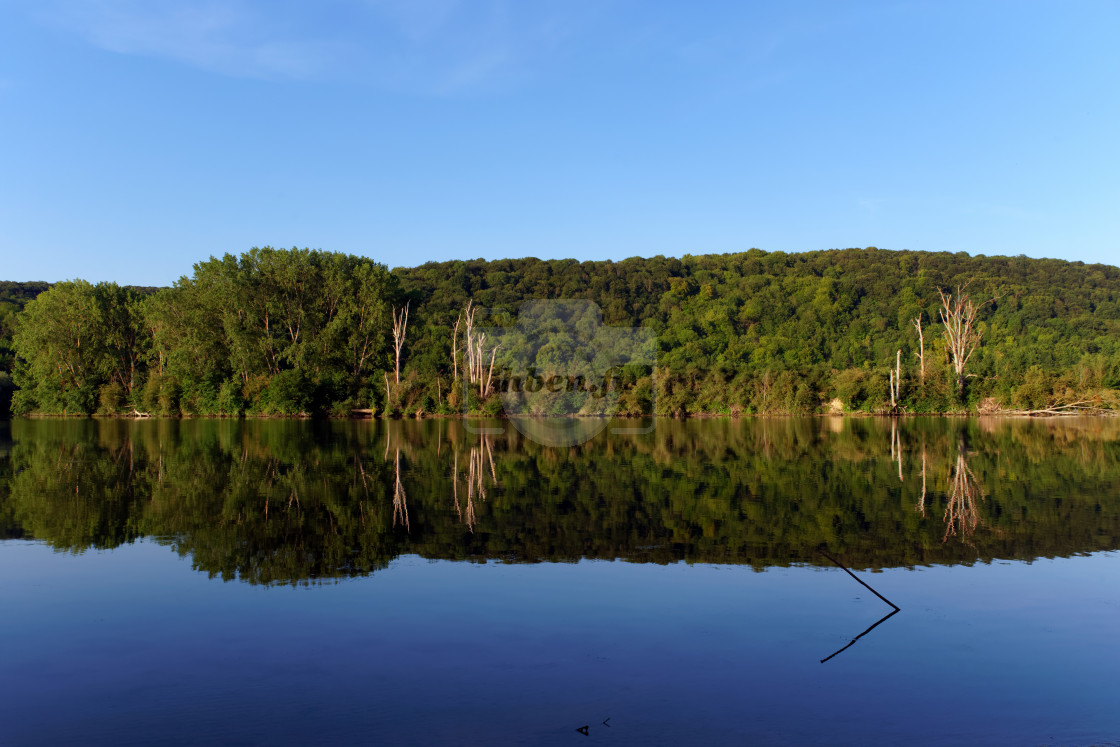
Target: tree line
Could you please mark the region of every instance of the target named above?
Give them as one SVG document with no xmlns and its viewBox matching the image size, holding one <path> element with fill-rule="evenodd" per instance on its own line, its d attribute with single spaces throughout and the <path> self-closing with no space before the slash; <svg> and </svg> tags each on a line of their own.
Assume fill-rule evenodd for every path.
<svg viewBox="0 0 1120 747">
<path fill-rule="evenodd" d="M 173 287 L 148 293 L 112 283 L 64 282 L 40 294 L 19 313 L 13 339 L 15 352 L 13 409 L 18 413 L 208 415 L 331 413 L 347 415 L 356 404 L 376 398 L 369 386 L 385 365 L 391 303 L 401 295 L 398 282 L 382 264 L 350 255 L 302 250 L 277 250 L 268 247 L 195 264 L 193 275 L 179 279 Z"/>
<path fill-rule="evenodd" d="M 509 325 L 523 302 L 535 299 L 580 299 L 599 305 L 605 326 L 646 328 L 656 336 L 656 365 L 627 369 L 616 405 L 622 415 L 815 413 L 831 410 L 874 412 L 957 412 L 995 407 L 1035 409 L 1084 400 L 1113 408 L 1120 388 L 1120 268 L 1056 260 L 868 249 L 789 253 L 752 250 L 743 253 L 593 262 L 533 259 L 441 262 L 391 270 L 367 258 L 329 252 L 265 247 L 201 262 L 169 289 L 142 289 L 76 280 L 45 287 L 0 286 L 0 349 L 0 390 L 14 390 L 11 409 L 20 414 L 281 415 L 352 415 L 499 414 L 503 408 L 493 369 L 509 351 L 478 348 L 480 337 L 462 329 L 464 311 Z M 538 360 L 579 343 L 558 331 Z M 972 309 L 954 337 L 944 315 L 953 309 Z"/>
</svg>

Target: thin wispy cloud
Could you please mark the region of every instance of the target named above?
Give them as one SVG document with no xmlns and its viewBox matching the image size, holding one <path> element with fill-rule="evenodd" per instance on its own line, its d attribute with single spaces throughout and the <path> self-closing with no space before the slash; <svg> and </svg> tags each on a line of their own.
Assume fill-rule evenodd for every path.
<svg viewBox="0 0 1120 747">
<path fill-rule="evenodd" d="M 239 0 L 43 0 L 32 12 L 42 23 L 72 34 L 101 49 L 117 53 L 167 60 L 227 76 L 290 79 L 343 79 L 421 95 L 444 95 L 507 87 L 546 65 L 597 11 L 577 3 L 546 0 L 530 3 L 496 0 L 466 3 L 459 0 L 339 0 L 315 4 L 278 0 L 268 4 Z"/>
<path fill-rule="evenodd" d="M 431 39 L 447 28 L 457 13 L 462 12 L 462 3 L 458 0 L 369 0 L 369 7 L 389 22 L 408 40 L 414 43 L 422 43 Z"/>
<path fill-rule="evenodd" d="M 202 1 L 160 0 L 141 2 L 134 0 L 85 0 L 78 2 L 64 1 L 38 5 L 37 16 L 46 23 L 76 34 L 94 46 L 117 53 L 167 59 L 220 74 L 245 77 L 310 79 L 325 74 L 338 64 L 346 52 L 345 45 L 337 40 L 310 38 L 284 28 L 283 17 L 263 14 L 247 3 Z"/>
<path fill-rule="evenodd" d="M 368 75 L 385 86 L 429 94 L 442 95 L 506 89 L 533 77 L 566 53 L 568 45 L 594 24 L 599 10 L 590 3 L 550 0 L 527 3 L 510 0 L 492 0 L 488 2 L 461 2 L 457 0 L 368 0 L 367 5 L 372 14 L 368 26 L 380 43 L 368 45 Z"/>
</svg>

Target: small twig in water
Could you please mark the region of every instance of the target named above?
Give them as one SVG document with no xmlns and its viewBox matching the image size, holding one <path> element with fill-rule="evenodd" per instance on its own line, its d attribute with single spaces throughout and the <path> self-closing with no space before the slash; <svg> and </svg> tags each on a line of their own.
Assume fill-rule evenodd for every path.
<svg viewBox="0 0 1120 747">
<path fill-rule="evenodd" d="M 855 575 L 854 573 L 822 549 L 818 548 L 818 551 L 836 565 L 847 573 L 859 583 L 869 590 L 884 602 L 899 612 L 900 608 L 880 594 L 873 588 Z"/>
</svg>

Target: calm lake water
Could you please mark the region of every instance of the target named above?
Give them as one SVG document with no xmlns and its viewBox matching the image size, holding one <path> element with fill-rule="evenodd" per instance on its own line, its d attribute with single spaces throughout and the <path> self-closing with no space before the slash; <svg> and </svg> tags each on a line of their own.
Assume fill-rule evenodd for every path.
<svg viewBox="0 0 1120 747">
<path fill-rule="evenodd" d="M 577 447 L 547 448 L 506 423 L 420 422 L 0 421 L 0 743 L 235 743 L 534 744 L 939 744 L 1082 745 L 1120 743 L 1120 422 L 1112 420 L 763 419 L 660 422 L 646 434 L 599 433 Z M 858 584 L 842 564 L 886 599 Z"/>
</svg>

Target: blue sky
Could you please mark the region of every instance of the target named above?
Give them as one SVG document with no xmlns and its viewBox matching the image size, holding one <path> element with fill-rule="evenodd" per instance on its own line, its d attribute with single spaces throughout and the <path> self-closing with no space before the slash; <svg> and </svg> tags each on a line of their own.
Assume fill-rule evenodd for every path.
<svg viewBox="0 0 1120 747">
<path fill-rule="evenodd" d="M 616 0 L 174 0 L 0 0 L 0 279 L 54 281 L 74 277 L 148 285 L 168 285 L 202 259 L 261 245 L 310 247 L 366 255 L 393 266 L 456 258 L 522 257 L 597 259 L 761 249 L 795 251 L 855 246 L 1055 257 L 1120 265 L 1120 2 L 671 2 Z"/>
</svg>

